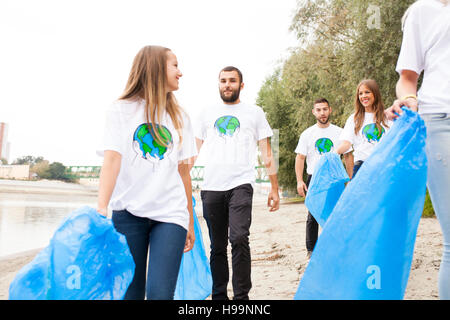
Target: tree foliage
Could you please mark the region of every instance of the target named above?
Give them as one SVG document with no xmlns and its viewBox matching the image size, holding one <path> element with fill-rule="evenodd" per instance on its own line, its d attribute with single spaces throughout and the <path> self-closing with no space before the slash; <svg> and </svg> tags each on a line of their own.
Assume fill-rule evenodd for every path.
<svg viewBox="0 0 450 320">
<path fill-rule="evenodd" d="M 395 68 L 402 40 L 401 19 L 404 13 L 415 0 L 384 1 L 378 0 L 304 0 L 299 2 L 290 29 L 295 32 L 299 41 L 299 46 L 292 51 L 290 57 L 264 83 L 258 94 L 257 104 L 263 108 L 272 127 L 279 130 L 279 181 L 284 190 L 296 191 L 295 167 L 295 149 L 299 136 L 305 129 L 314 124 L 315 120 L 311 112 L 315 99 L 323 97 L 328 100 L 333 110 L 332 123 L 342 127 L 353 111 L 357 84 L 363 79 L 371 78 L 376 80 L 380 87 L 385 106 L 390 106 L 395 98 L 395 85 L 398 79 Z"/>
<path fill-rule="evenodd" d="M 36 157 L 28 155 L 30 156 L 23 156 L 13 161 L 13 164 L 17 165 L 21 165 L 26 164 L 30 165 L 30 172 L 37 175 L 37 178 L 43 179 L 54 180 L 59 180 L 69 182 L 74 182 L 75 180 L 72 176 L 66 173 L 66 167 L 62 163 L 56 162 L 51 163 L 47 160 L 46 160 L 41 156 Z"/>
<path fill-rule="evenodd" d="M 36 157 L 29 155 L 27 156 L 23 156 L 13 161 L 13 164 L 18 165 L 23 165 L 27 164 L 31 166 L 32 166 L 40 162 L 44 161 L 44 159 L 42 156 Z"/>
<path fill-rule="evenodd" d="M 39 178 L 46 179 L 50 179 L 49 168 L 49 161 L 45 160 L 43 160 L 36 164 L 31 167 L 30 170 L 31 172 L 36 174 Z"/>
</svg>

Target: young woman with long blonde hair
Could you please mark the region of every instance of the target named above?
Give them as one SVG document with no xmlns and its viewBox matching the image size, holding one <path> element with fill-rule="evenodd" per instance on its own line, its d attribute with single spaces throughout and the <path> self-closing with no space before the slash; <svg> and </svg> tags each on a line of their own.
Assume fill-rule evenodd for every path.
<svg viewBox="0 0 450 320">
<path fill-rule="evenodd" d="M 195 240 L 193 222 L 192 195 L 189 160 L 197 154 L 193 132 L 189 118 L 179 106 L 173 94 L 178 88 L 179 78 L 183 75 L 178 67 L 177 58 L 171 50 L 157 46 L 146 46 L 139 51 L 134 60 L 124 93 L 107 109 L 105 131 L 102 148 L 97 152 L 105 157 L 100 176 L 98 203 L 98 212 L 106 216 L 108 205 L 112 210 L 112 220 L 117 231 L 125 235 L 136 266 L 134 278 L 127 291 L 125 299 L 153 299 L 173 300 L 181 260 L 183 252 L 191 250 Z"/>
</svg>

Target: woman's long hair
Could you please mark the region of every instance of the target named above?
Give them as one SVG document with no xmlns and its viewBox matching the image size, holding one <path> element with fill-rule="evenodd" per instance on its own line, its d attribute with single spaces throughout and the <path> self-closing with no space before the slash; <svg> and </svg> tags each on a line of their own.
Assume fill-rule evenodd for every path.
<svg viewBox="0 0 450 320">
<path fill-rule="evenodd" d="M 365 108 L 361 103 L 359 99 L 359 90 L 362 85 L 367 86 L 374 96 L 374 102 L 372 107 L 375 114 L 374 115 L 375 120 L 377 129 L 381 132 L 381 123 L 384 127 L 388 127 L 386 120 L 387 119 L 384 113 L 384 106 L 381 95 L 379 87 L 375 80 L 370 79 L 366 79 L 361 81 L 358 85 L 356 90 L 355 109 L 354 121 L 355 123 L 355 133 L 357 135 L 363 124 L 365 115 Z"/>
<path fill-rule="evenodd" d="M 139 51 L 134 59 L 125 90 L 119 99 L 122 100 L 132 100 L 143 99 L 145 102 L 145 118 L 150 132 L 154 139 L 160 144 L 167 147 L 168 143 L 167 139 L 163 139 L 158 128 L 161 123 L 162 117 L 165 111 L 170 116 L 174 126 L 178 133 L 180 138 L 180 143 L 182 140 L 182 128 L 183 124 L 182 117 L 182 110 L 177 101 L 173 93 L 167 91 L 167 53 L 172 50 L 159 46 L 145 46 Z M 153 130 L 151 124 L 153 124 Z"/>
</svg>

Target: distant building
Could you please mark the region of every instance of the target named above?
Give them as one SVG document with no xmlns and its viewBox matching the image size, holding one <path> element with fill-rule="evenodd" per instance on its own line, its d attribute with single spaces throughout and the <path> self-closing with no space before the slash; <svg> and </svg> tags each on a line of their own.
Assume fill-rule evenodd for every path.
<svg viewBox="0 0 450 320">
<path fill-rule="evenodd" d="M 8 124 L 3 122 L 0 122 L 0 159 L 2 158 L 6 159 L 9 164 L 9 153 L 10 145 L 7 138 L 8 138 Z"/>
<path fill-rule="evenodd" d="M 27 180 L 29 179 L 30 171 L 30 165 L 26 164 L 28 165 L 0 165 L 0 178 L 5 179 Z"/>
</svg>

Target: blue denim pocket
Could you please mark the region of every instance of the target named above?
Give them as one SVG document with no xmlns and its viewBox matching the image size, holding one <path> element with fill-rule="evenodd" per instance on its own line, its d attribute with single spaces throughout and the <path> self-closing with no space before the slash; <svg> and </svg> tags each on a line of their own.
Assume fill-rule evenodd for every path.
<svg viewBox="0 0 450 320">
<path fill-rule="evenodd" d="M 450 117 L 450 113 L 434 113 L 432 114 L 422 114 L 421 116 L 425 122 L 437 121 L 444 120 L 448 119 Z"/>
</svg>

